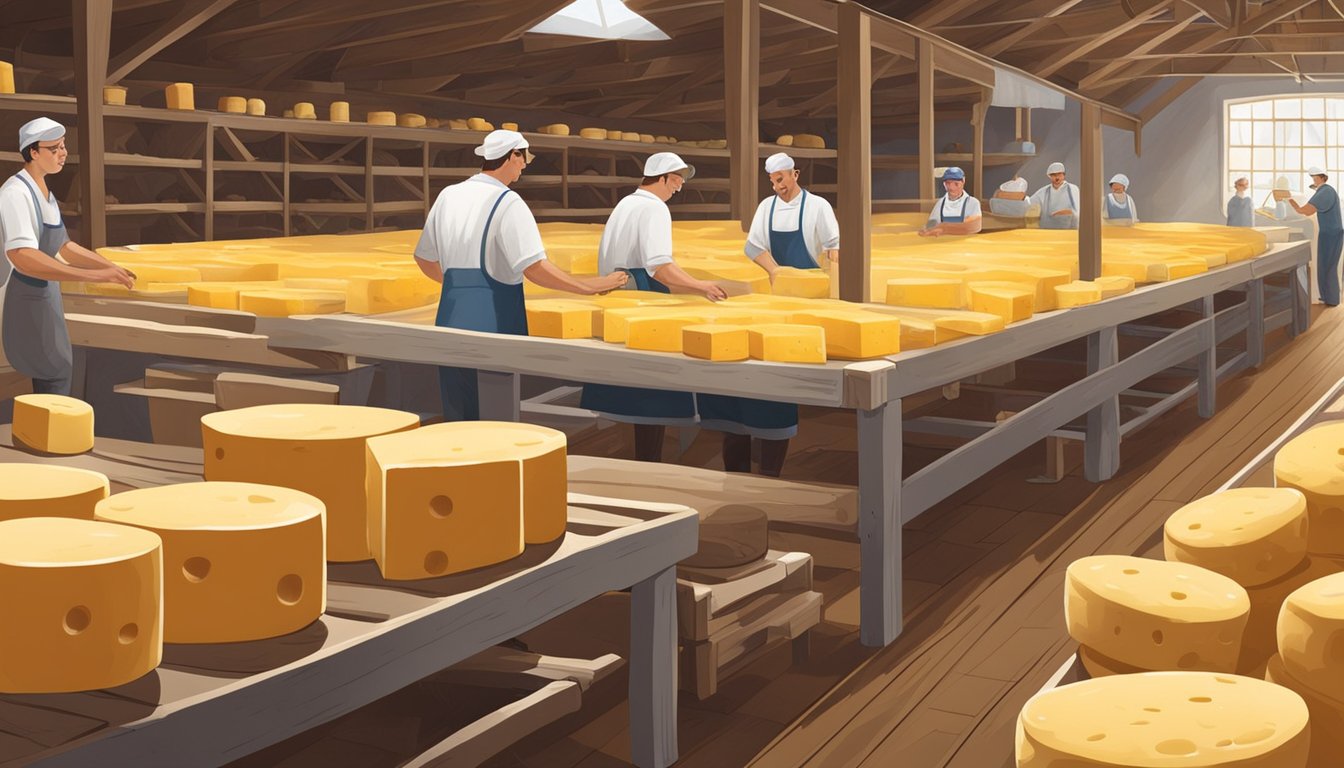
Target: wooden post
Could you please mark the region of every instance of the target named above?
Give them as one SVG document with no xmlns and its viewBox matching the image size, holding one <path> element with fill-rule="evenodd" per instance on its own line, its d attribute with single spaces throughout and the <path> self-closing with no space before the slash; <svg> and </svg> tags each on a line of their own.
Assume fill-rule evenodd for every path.
<svg viewBox="0 0 1344 768">
<path fill-rule="evenodd" d="M 514 373 L 477 370 L 478 390 L 478 412 L 481 420 L 520 422 L 520 376 Z"/>
<path fill-rule="evenodd" d="M 77 168 L 82 189 L 80 212 L 83 231 L 81 239 L 89 249 L 107 246 L 107 235 L 104 156 L 105 149 L 102 89 L 106 81 L 109 56 L 112 7 L 112 0 L 76 0 L 73 6 L 74 57 L 75 89 L 78 107 L 77 119 L 79 164 Z"/>
<path fill-rule="evenodd" d="M 631 635 L 628 692 L 630 718 L 631 762 L 641 768 L 665 768 L 678 760 L 677 729 L 677 633 L 675 568 L 669 568 L 631 587 Z"/>
<path fill-rule="evenodd" d="M 1115 394 L 1087 413 L 1084 468 L 1086 479 L 1092 482 L 1099 482 L 1110 479 L 1119 469 L 1119 447 L 1121 438 L 1119 418 L 1119 397 Z M 1088 370 L 1089 377 L 1097 374 L 1104 369 L 1116 365 L 1119 360 L 1117 327 L 1110 327 L 1087 336 Z"/>
<path fill-rule="evenodd" d="M 433 201 L 430 199 L 430 168 L 431 164 L 430 145 L 428 141 L 422 143 L 422 190 L 423 214 L 426 220 Z"/>
<path fill-rule="evenodd" d="M 983 171 L 984 167 L 984 131 L 989 105 L 989 94 L 982 92 L 982 98 L 973 108 L 972 178 L 971 194 L 980 198 L 989 198 L 984 189 Z"/>
<path fill-rule="evenodd" d="M 861 567 L 860 612 L 860 639 L 863 646 L 878 647 L 888 645 L 901 633 L 903 624 L 902 585 L 902 520 L 901 516 L 902 470 L 902 418 L 901 401 L 897 399 L 878 406 L 874 410 L 857 410 L 859 457 L 859 528 Z"/>
<path fill-rule="evenodd" d="M 366 210 L 366 231 L 372 231 L 374 227 L 374 185 L 373 166 L 374 160 L 373 139 L 371 135 L 365 141 L 366 146 L 365 157 L 365 182 L 364 187 Z"/>
<path fill-rule="evenodd" d="M 1217 340 L 1216 328 L 1210 328 L 1209 345 L 1197 356 L 1197 413 L 1202 418 L 1212 418 L 1216 409 L 1217 363 Z M 1214 298 L 1211 294 L 1201 299 L 1201 317 L 1212 325 L 1215 312 Z M 1248 317 L 1248 329 L 1253 326 Z"/>
<path fill-rule="evenodd" d="M 1264 359 L 1265 315 L 1265 287 L 1264 278 L 1257 278 L 1247 284 L 1247 298 L 1246 303 L 1248 316 L 1246 346 L 1249 368 L 1259 368 Z"/>
<path fill-rule="evenodd" d="M 839 297 L 847 301 L 866 303 L 870 298 L 872 180 L 871 115 L 872 70 L 871 61 L 871 19 L 858 5 L 843 2 L 838 9 L 838 172 L 838 221 L 840 229 Z"/>
<path fill-rule="evenodd" d="M 922 38 L 917 43 L 917 69 L 919 124 L 918 177 L 918 195 L 923 205 L 936 197 L 933 175 L 935 164 L 935 145 L 934 80 L 933 45 Z"/>
<path fill-rule="evenodd" d="M 569 169 L 570 163 L 568 146 L 561 149 L 561 204 L 562 208 L 569 208 Z"/>
<path fill-rule="evenodd" d="M 1103 183 L 1102 174 L 1102 127 L 1100 106 L 1094 103 L 1082 103 L 1080 159 L 1081 163 L 1079 207 L 1079 276 L 1081 280 L 1094 280 L 1101 275 L 1101 192 Z"/>
<path fill-rule="evenodd" d="M 215 126 L 208 122 L 205 126 L 204 157 L 203 161 L 204 181 L 203 194 L 204 214 L 204 225 L 203 234 L 204 240 L 209 241 L 214 239 L 214 201 L 215 195 L 214 182 L 215 184 L 214 173 Z"/>
<path fill-rule="evenodd" d="M 730 218 L 738 220 L 744 232 L 749 228 L 757 202 L 757 160 L 759 141 L 759 105 L 760 11 L 759 0 L 725 0 L 724 34 L 726 127 L 728 136 L 730 187 Z"/>
<path fill-rule="evenodd" d="M 282 186 L 283 198 L 282 202 L 283 232 L 285 237 L 291 236 L 291 136 L 287 132 L 282 134 L 283 138 Z"/>
</svg>

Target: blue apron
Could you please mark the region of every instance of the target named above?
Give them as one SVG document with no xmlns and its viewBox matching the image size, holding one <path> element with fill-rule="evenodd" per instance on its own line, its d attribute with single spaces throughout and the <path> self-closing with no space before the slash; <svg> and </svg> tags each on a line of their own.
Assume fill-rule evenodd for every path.
<svg viewBox="0 0 1344 768">
<path fill-rule="evenodd" d="M 1129 197 L 1126 194 L 1126 200 L 1124 205 L 1116 204 L 1113 193 L 1106 193 L 1107 218 L 1113 221 L 1118 220 L 1126 220 L 1133 221 L 1133 215 L 1131 210 Z"/>
<path fill-rule="evenodd" d="M 946 204 L 948 200 L 948 196 L 944 195 L 940 203 L 939 217 L 940 223 L 964 223 L 965 219 L 965 201 L 962 202 L 961 214 L 954 216 L 948 215 L 946 211 Z"/>
<path fill-rule="evenodd" d="M 1227 226 L 1250 227 L 1254 226 L 1253 206 L 1250 197 L 1233 196 L 1227 204 Z"/>
<path fill-rule="evenodd" d="M 694 393 L 588 383 L 583 388 L 580 404 L 582 408 L 593 410 L 617 421 L 636 424 L 661 425 L 689 425 L 694 423 L 696 410 Z M 641 267 L 623 270 L 629 273 L 638 290 L 670 294 L 670 289 Z"/>
<path fill-rule="evenodd" d="M 33 277 L 14 269 L 5 289 L 2 340 L 6 356 L 12 368 L 33 379 L 34 393 L 70 395 L 73 370 L 72 348 L 64 316 L 59 283 Z M 32 196 L 37 217 L 38 250 L 55 259 L 61 249 L 69 240 L 63 220 L 54 225 L 46 224 L 42 216 L 42 205 L 35 186 L 25 176 L 20 176 Z"/>
<path fill-rule="evenodd" d="M 807 249 L 805 239 L 802 235 L 807 192 L 802 190 L 798 218 L 798 227 L 796 231 L 776 231 L 773 226 L 775 209 L 778 196 L 772 198 L 769 215 L 769 232 L 770 252 L 777 264 L 798 269 L 818 269 L 819 265 Z"/>
<path fill-rule="evenodd" d="M 1076 220 L 1074 215 L 1057 217 L 1052 215 L 1054 211 L 1042 210 L 1039 225 L 1040 229 L 1076 229 Z M 1072 187 L 1066 182 L 1063 187 L 1066 191 L 1069 202 L 1069 209 L 1077 213 L 1077 206 L 1072 193 Z M 1050 186 L 1047 190 L 1043 203 L 1043 207 L 1055 207 L 1049 205 L 1051 199 Z"/>
<path fill-rule="evenodd" d="M 506 190 L 494 201 L 481 237 L 478 268 L 450 268 L 445 270 L 435 326 L 440 327 L 515 335 L 528 334 L 523 284 L 509 285 L 493 279 L 486 268 L 486 254 L 490 227 L 496 212 L 510 190 Z M 462 421 L 479 420 L 479 398 L 476 369 L 440 366 L 439 370 L 444 421 Z"/>
</svg>

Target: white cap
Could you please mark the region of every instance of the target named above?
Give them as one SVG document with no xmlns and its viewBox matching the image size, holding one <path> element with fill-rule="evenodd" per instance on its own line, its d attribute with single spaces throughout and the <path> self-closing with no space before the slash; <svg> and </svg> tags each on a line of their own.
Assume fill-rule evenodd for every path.
<svg viewBox="0 0 1344 768">
<path fill-rule="evenodd" d="M 1313 166 L 1307 170 L 1307 174 L 1311 176 L 1323 175 L 1327 175 L 1325 170 L 1317 166 Z"/>
<path fill-rule="evenodd" d="M 1117 173 L 1110 179 L 1109 184 L 1114 184 L 1118 183 L 1122 185 L 1127 189 L 1130 185 L 1130 181 L 1126 175 L 1122 173 Z"/>
<path fill-rule="evenodd" d="M 795 169 L 795 163 L 793 159 L 785 153 L 781 152 L 769 156 L 765 161 L 764 167 L 767 174 L 772 174 L 780 171 Z"/>
<path fill-rule="evenodd" d="M 686 180 L 693 178 L 695 171 L 694 167 L 689 165 L 674 152 L 658 152 L 648 157 L 644 166 L 643 175 L 647 177 L 655 177 L 670 173 L 676 173 L 682 176 Z"/>
<path fill-rule="evenodd" d="M 482 145 L 474 149 L 475 154 L 487 160 L 496 160 L 517 149 L 526 149 L 530 146 L 521 133 L 511 130 L 500 129 L 490 132 L 485 138 Z"/>
<path fill-rule="evenodd" d="M 40 117 L 24 124 L 19 130 L 19 150 L 41 141 L 52 141 L 63 137 L 66 133 L 66 128 L 58 122 L 46 117 Z"/>
<path fill-rule="evenodd" d="M 1047 169 L 1047 175 L 1058 173 L 1065 173 L 1065 166 L 1060 162 L 1052 162 Z"/>
</svg>

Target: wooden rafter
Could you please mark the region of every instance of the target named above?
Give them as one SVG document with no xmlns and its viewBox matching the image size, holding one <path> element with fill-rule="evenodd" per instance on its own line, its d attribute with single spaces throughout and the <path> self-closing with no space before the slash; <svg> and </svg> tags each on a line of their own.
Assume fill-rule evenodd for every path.
<svg viewBox="0 0 1344 768">
<path fill-rule="evenodd" d="M 1078 82 L 1079 88 L 1086 91 L 1105 81 L 1106 77 L 1122 68 L 1127 62 L 1144 55 L 1181 33 L 1201 15 L 1200 11 L 1188 9 L 1184 11 L 1177 10 L 1177 19 L 1173 24 L 1123 55 L 1112 57 L 1110 62 L 1090 72 Z"/>
<path fill-rule="evenodd" d="M 1010 49 L 1017 43 L 1028 38 L 1055 23 L 1055 19 L 1079 4 L 1083 0 L 1060 0 L 1056 6 L 1043 16 L 1028 23 L 1018 30 L 1000 37 L 986 45 L 981 52 L 988 56 L 994 57 Z"/>
<path fill-rule="evenodd" d="M 181 39 L 209 19 L 234 4 L 237 0 L 198 0 L 186 4 L 171 18 L 151 34 L 145 35 L 135 44 L 112 60 L 108 65 L 107 82 L 116 83 L 160 51 Z"/>
<path fill-rule="evenodd" d="M 1101 46 L 1167 11 L 1176 0 L 1166 0 L 1137 15 L 1133 18 L 1093 37 L 1090 41 L 1082 45 L 1062 48 L 1035 68 L 1035 74 L 1041 77 L 1049 77 L 1068 64 Z"/>
</svg>

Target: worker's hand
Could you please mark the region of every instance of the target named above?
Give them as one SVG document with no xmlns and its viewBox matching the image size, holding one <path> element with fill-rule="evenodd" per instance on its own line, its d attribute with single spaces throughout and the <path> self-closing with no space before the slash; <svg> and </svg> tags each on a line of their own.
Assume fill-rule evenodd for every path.
<svg viewBox="0 0 1344 768">
<path fill-rule="evenodd" d="M 941 227 L 935 227 L 930 229 L 920 231 L 918 234 L 925 237 L 937 237 L 943 234 Z"/>
<path fill-rule="evenodd" d="M 721 301 L 727 298 L 726 291 L 718 285 L 711 282 L 703 282 L 701 288 L 706 298 L 711 301 Z"/>
<path fill-rule="evenodd" d="M 838 264 L 840 260 L 839 250 L 830 250 L 826 252 L 830 262 Z"/>
<path fill-rule="evenodd" d="M 132 281 L 136 280 L 137 278 L 136 274 L 132 271 L 118 265 L 113 265 L 115 269 L 126 275 L 130 277 Z"/>
<path fill-rule="evenodd" d="M 629 273 L 622 270 L 617 270 L 607 275 L 586 281 L 592 293 L 598 295 L 602 295 L 614 290 L 622 288 L 629 280 Z"/>
<path fill-rule="evenodd" d="M 135 279 L 130 273 L 125 270 L 115 267 L 108 267 L 94 270 L 90 270 L 91 274 L 91 282 L 119 284 L 129 289 L 134 287 Z"/>
<path fill-rule="evenodd" d="M 1063 210 L 1056 211 L 1051 214 L 1053 216 L 1070 216 L 1074 215 L 1074 211 L 1067 209 L 1061 209 Z"/>
</svg>

